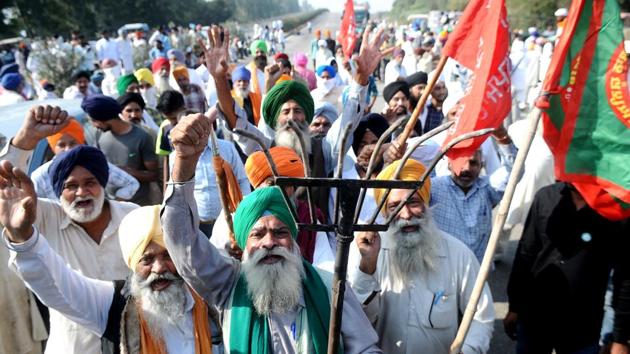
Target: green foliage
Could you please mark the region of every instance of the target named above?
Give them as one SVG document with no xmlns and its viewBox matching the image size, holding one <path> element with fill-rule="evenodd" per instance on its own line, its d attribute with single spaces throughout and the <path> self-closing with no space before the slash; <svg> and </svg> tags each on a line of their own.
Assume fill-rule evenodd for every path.
<svg viewBox="0 0 630 354">
<path fill-rule="evenodd" d="M 81 64 L 85 59 L 83 52 L 69 45 L 65 45 L 59 46 L 55 44 L 50 44 L 43 42 L 39 42 L 43 47 L 41 50 L 35 51 L 31 54 L 40 65 L 40 75 L 42 79 L 46 79 L 50 82 L 54 83 L 56 87 L 56 94 L 61 98 L 63 89 L 73 84 L 71 78 L 73 74 L 77 72 Z"/>
<path fill-rule="evenodd" d="M 12 7 L 18 11 L 19 15 L 13 26 L 9 27 L 4 24 L 0 31 L 7 32 L 18 28 L 27 30 L 29 36 L 47 36 L 55 34 L 66 34 L 73 30 L 78 30 L 90 37 L 95 37 L 97 32 L 104 29 L 114 30 L 127 23 L 145 22 L 152 26 L 156 26 L 174 21 L 179 24 L 198 23 L 210 24 L 226 21 L 234 12 L 233 1 L 225 0 L 179 0 L 175 1 L 167 0 L 83 0 L 79 1 L 69 0 L 13 0 L 4 7 Z"/>
</svg>

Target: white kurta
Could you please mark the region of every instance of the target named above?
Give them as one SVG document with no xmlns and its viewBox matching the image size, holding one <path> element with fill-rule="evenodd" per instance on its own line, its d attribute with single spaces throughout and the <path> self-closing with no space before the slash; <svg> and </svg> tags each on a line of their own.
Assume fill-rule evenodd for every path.
<svg viewBox="0 0 630 354">
<path fill-rule="evenodd" d="M 111 218 L 102 236 L 101 242 L 98 244 L 88 235 L 84 229 L 72 221 L 57 202 L 39 198 L 37 206 L 37 214 L 35 225 L 40 232 L 45 235 L 49 244 L 71 268 L 88 277 L 107 281 L 125 279 L 129 272 L 123 258 L 118 239 L 118 228 L 123 217 L 138 206 L 132 203 L 112 201 L 106 201 L 110 208 Z M 50 310 L 50 334 L 45 352 L 50 354 L 63 353 L 73 354 L 101 353 L 101 338 L 55 311 Z M 21 150 L 8 144 L 0 154 L 0 159 L 7 159 L 20 169 L 25 170 L 32 152 Z"/>
<path fill-rule="evenodd" d="M 403 354 L 427 353 L 436 354 L 446 354 L 456 334 L 459 314 L 464 312 L 472 291 L 479 268 L 479 264 L 474 255 L 465 245 L 453 237 L 443 233 L 438 254 L 439 262 L 436 271 L 425 274 L 418 274 L 401 289 L 395 289 L 391 276 L 391 258 L 395 246 L 393 241 L 381 235 L 381 250 L 378 258 L 376 271 L 373 275 L 365 274 L 359 270 L 360 255 L 355 243 L 352 244 L 348 268 L 352 288 L 359 300 L 363 302 L 366 313 L 379 335 L 379 346 L 384 353 Z M 495 317 L 492 297 L 487 284 L 483 292 L 467 337 L 462 350 L 463 354 L 485 353 L 489 347 Z M 378 292 L 366 305 L 365 302 L 374 292 Z"/>
</svg>

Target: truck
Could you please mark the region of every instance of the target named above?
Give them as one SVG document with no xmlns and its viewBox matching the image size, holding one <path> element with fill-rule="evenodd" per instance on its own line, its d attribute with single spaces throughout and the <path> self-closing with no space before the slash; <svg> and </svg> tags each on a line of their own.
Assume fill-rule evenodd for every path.
<svg viewBox="0 0 630 354">
<path fill-rule="evenodd" d="M 367 25 L 369 21 L 370 17 L 369 10 L 369 2 L 355 2 L 354 5 L 355 18 L 356 28 L 356 33 L 361 34 Z"/>
</svg>

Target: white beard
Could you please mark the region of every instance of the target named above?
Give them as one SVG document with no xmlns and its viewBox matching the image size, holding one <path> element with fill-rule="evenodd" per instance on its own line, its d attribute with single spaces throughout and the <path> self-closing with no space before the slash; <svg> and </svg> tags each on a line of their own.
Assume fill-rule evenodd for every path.
<svg viewBox="0 0 630 354">
<path fill-rule="evenodd" d="M 162 94 L 164 92 L 169 90 L 173 90 L 174 89 L 170 87 L 168 77 L 163 77 L 160 75 L 155 74 L 157 75 L 154 75 L 155 85 L 154 87 L 157 89 L 158 94 Z"/>
<path fill-rule="evenodd" d="M 131 276 L 131 293 L 136 300 L 140 301 L 141 308 L 143 312 L 143 316 L 146 321 L 153 336 L 159 339 L 163 337 L 164 330 L 167 329 L 167 324 L 174 325 L 181 321 L 185 313 L 186 290 L 184 282 L 182 278 L 169 272 L 166 272 L 160 275 L 152 272 L 145 280 L 135 273 Z M 168 279 L 173 281 L 170 286 L 161 291 L 154 291 L 151 287 L 151 283 L 159 279 Z"/>
<path fill-rule="evenodd" d="M 236 95 L 241 98 L 244 99 L 248 98 L 250 93 L 250 92 L 249 88 L 242 89 L 240 88 L 235 88 L 234 90 Z"/>
<path fill-rule="evenodd" d="M 397 219 L 391 223 L 385 235 L 393 240 L 396 245 L 390 258 L 392 273 L 393 283 L 395 287 L 401 287 L 415 275 L 435 271 L 437 266 L 437 252 L 439 248 L 440 232 L 427 210 L 422 218 L 415 217 L 410 220 Z M 402 232 L 402 227 L 413 225 L 419 226 L 419 230 L 412 232 Z"/>
<path fill-rule="evenodd" d="M 299 138 L 298 138 L 297 134 L 290 129 L 288 124 L 282 125 L 284 126 L 277 127 L 275 134 L 275 142 L 277 146 L 281 146 L 288 147 L 292 149 L 297 152 L 300 157 L 302 156 L 302 151 Z M 295 122 L 298 126 L 303 136 L 307 155 L 311 153 L 311 144 L 309 127 L 306 122 Z"/>
<path fill-rule="evenodd" d="M 297 243 L 294 242 L 292 252 L 283 247 L 277 247 L 271 250 L 262 248 L 256 251 L 251 255 L 245 252 L 242 270 L 248 285 L 248 293 L 258 314 L 265 316 L 271 313 L 285 313 L 296 307 L 301 296 L 302 286 L 301 282 L 304 275 L 304 268 Z M 266 255 L 276 255 L 284 257 L 284 260 L 271 264 L 259 263 Z"/>
<path fill-rule="evenodd" d="M 62 197 L 60 197 L 60 203 L 65 213 L 74 221 L 80 223 L 85 223 L 93 221 L 101 214 L 104 203 L 104 195 L 105 193 L 103 188 L 101 188 L 101 192 L 98 197 L 76 197 L 74 201 L 70 203 Z M 76 204 L 81 201 L 86 201 L 91 199 L 92 203 L 92 206 L 88 208 L 80 208 L 76 207 Z"/>
</svg>

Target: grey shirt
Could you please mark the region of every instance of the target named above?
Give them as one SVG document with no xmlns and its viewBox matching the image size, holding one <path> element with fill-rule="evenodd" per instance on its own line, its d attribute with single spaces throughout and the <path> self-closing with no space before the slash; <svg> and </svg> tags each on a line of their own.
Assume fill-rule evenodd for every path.
<svg viewBox="0 0 630 354">
<path fill-rule="evenodd" d="M 154 140 L 144 129 L 132 124 L 131 129 L 128 133 L 120 135 L 116 135 L 109 131 L 102 133 L 99 137 L 97 143 L 98 148 L 102 150 L 109 162 L 119 167 L 124 166 L 140 170 L 146 170 L 144 163 L 151 161 L 157 161 L 157 157 L 154 150 L 155 145 Z M 136 193 L 130 201 L 142 205 L 146 205 L 150 204 L 150 182 L 140 182 L 140 187 Z"/>
<path fill-rule="evenodd" d="M 222 313 L 224 326 L 226 321 L 225 314 L 230 308 L 231 297 L 240 273 L 240 262 L 234 259 L 222 256 L 219 252 L 198 229 L 198 219 L 194 197 L 194 180 L 184 183 L 169 184 L 167 188 L 161 218 L 167 249 L 180 274 L 190 286 L 210 304 L 216 305 Z M 342 329 L 341 330 L 345 353 L 381 353 L 377 346 L 378 336 L 370 324 L 358 300 L 348 284 L 344 300 Z M 296 344 L 286 323 L 295 321 L 299 311 L 303 310 L 304 304 L 302 300 L 294 311 L 281 316 L 273 314 L 268 318 L 274 353 L 297 353 Z M 291 320 L 285 317 L 291 313 L 296 313 Z M 230 323 L 234 326 L 239 324 Z"/>
</svg>

